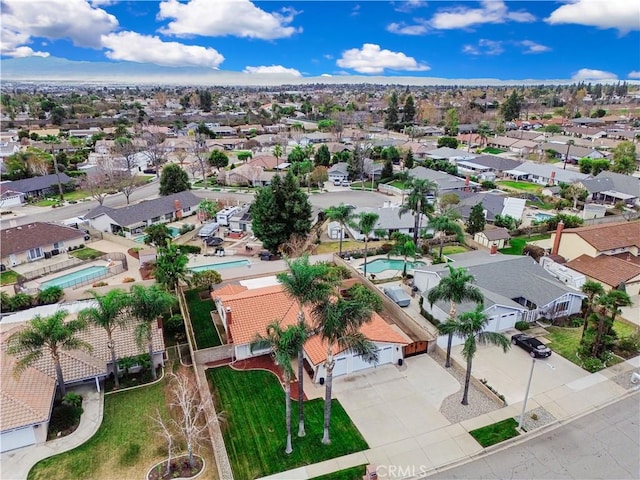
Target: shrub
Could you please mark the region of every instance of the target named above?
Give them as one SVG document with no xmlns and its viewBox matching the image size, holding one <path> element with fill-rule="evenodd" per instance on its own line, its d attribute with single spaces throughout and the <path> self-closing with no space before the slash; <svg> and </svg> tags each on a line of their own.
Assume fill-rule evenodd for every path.
<svg viewBox="0 0 640 480">
<path fill-rule="evenodd" d="M 62 288 L 58 286 L 52 286 L 40 291 L 37 295 L 36 300 L 39 305 L 44 305 L 56 303 L 62 299 L 64 295 L 64 292 Z"/>
<path fill-rule="evenodd" d="M 355 300 L 360 300 L 364 303 L 368 304 L 374 311 L 380 313 L 383 309 L 383 302 L 381 297 L 362 284 L 356 284 L 346 290 L 346 297 Z"/>
<path fill-rule="evenodd" d="M 386 244 L 380 245 L 382 246 L 378 249 L 382 251 L 382 254 L 387 254 L 393 249 L 393 245 L 388 243 L 384 243 Z"/>
<path fill-rule="evenodd" d="M 63 398 L 62 402 L 67 405 L 76 407 L 80 407 L 82 404 L 82 396 L 74 392 L 68 392 Z"/>
<path fill-rule="evenodd" d="M 98 281 L 100 282 L 95 282 L 93 285 L 92 283 L 92 287 L 97 287 L 108 286 L 108 282 L 102 281 Z"/>
<path fill-rule="evenodd" d="M 222 281 L 221 275 L 215 270 L 205 270 L 207 271 L 194 272 L 191 278 L 189 283 L 196 288 L 207 287 L 207 288 Z"/>
<path fill-rule="evenodd" d="M 638 332 L 628 337 L 624 337 L 616 341 L 614 348 L 614 352 L 618 355 L 624 358 L 632 358 L 640 353 L 640 332 Z"/>
<path fill-rule="evenodd" d="M 181 315 L 177 314 L 171 316 L 163 322 L 163 327 L 165 332 L 169 335 L 175 336 L 178 333 L 184 332 L 184 321 Z"/>
<path fill-rule="evenodd" d="M 582 367 L 590 373 L 594 373 L 599 371 L 605 368 L 605 364 L 597 357 L 588 357 L 582 360 Z"/>
<path fill-rule="evenodd" d="M 183 235 L 195 229 L 195 225 L 189 224 L 183 224 L 179 231 L 179 235 Z"/>
<path fill-rule="evenodd" d="M 536 413 L 532 413 L 530 416 L 531 419 L 535 421 L 537 421 L 539 418 L 537 414 Z"/>
<path fill-rule="evenodd" d="M 517 321 L 515 324 L 515 328 L 518 330 L 523 331 L 527 330 L 530 328 L 530 324 L 526 321 L 520 320 L 522 321 Z"/>
<path fill-rule="evenodd" d="M 481 188 L 489 190 L 492 189 L 496 189 L 497 187 L 497 185 L 492 181 L 491 181 L 486 180 L 481 183 Z"/>
<path fill-rule="evenodd" d="M 124 279 L 123 277 L 122 283 L 130 283 L 135 282 L 135 279 L 131 277 L 125 277 Z"/>
<path fill-rule="evenodd" d="M 49 425 L 49 433 L 54 435 L 55 437 L 58 432 L 62 432 L 71 428 L 78 424 L 83 411 L 82 407 L 62 403 L 59 405 L 53 408 Z"/>
<path fill-rule="evenodd" d="M 571 327 L 575 328 L 580 327 L 584 324 L 584 319 L 580 317 L 576 316 L 568 319 L 571 326 Z"/>
<path fill-rule="evenodd" d="M 180 249 L 181 253 L 188 254 L 200 254 L 201 252 L 201 248 L 200 246 L 186 245 L 180 245 Z"/>
<path fill-rule="evenodd" d="M 11 310 L 21 310 L 26 309 L 31 307 L 33 303 L 33 297 L 28 294 L 20 292 L 10 298 L 10 304 Z"/>
</svg>

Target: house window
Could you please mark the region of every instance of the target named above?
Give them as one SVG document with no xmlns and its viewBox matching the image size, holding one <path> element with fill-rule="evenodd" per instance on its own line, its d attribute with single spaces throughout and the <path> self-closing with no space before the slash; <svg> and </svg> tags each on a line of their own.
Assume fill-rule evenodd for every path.
<svg viewBox="0 0 640 480">
<path fill-rule="evenodd" d="M 555 313 L 563 312 L 569 309 L 569 301 L 565 301 L 555 305 L 554 310 Z"/>
<path fill-rule="evenodd" d="M 191 207 L 184 207 L 183 210 L 183 212 L 189 212 L 191 211 Z"/>
<path fill-rule="evenodd" d="M 157 217 L 152 218 L 151 223 L 156 223 L 160 221 L 160 217 L 159 216 Z"/>
<path fill-rule="evenodd" d="M 56 249 L 61 250 L 64 246 L 64 242 L 60 241 L 61 242 L 56 242 L 53 244 L 53 248 Z"/>
<path fill-rule="evenodd" d="M 28 252 L 28 260 L 36 260 L 44 257 L 44 255 L 43 251 L 41 247 L 37 247 L 37 248 L 30 249 Z"/>
</svg>

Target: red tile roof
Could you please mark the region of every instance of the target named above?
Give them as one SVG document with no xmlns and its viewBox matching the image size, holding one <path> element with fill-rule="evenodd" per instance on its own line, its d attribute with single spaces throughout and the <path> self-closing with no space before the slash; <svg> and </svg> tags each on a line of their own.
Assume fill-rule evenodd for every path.
<svg viewBox="0 0 640 480">
<path fill-rule="evenodd" d="M 625 222 L 621 223 L 596 225 L 569 229 L 567 229 L 562 233 L 575 233 L 599 251 L 604 251 L 632 246 L 640 247 L 640 222 Z"/>
<path fill-rule="evenodd" d="M 634 264 L 613 256 L 603 255 L 593 258 L 584 254 L 566 263 L 567 267 L 579 272 L 586 276 L 610 286 L 614 288 L 623 282 L 627 282 L 636 277 L 640 276 L 640 266 Z"/>
</svg>

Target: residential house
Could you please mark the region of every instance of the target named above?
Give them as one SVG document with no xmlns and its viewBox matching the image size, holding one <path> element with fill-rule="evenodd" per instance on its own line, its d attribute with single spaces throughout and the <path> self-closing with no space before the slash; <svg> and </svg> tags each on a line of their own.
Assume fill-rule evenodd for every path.
<svg viewBox="0 0 640 480">
<path fill-rule="evenodd" d="M 475 175 L 480 173 L 486 176 L 487 172 L 491 172 L 497 177 L 502 177 L 505 171 L 515 169 L 524 162 L 521 161 L 494 155 L 484 154 L 476 157 L 472 160 L 468 161 L 462 161 L 456 162 L 460 173 L 470 173 Z M 465 171 L 466 165 L 471 165 L 470 171 Z"/>
<path fill-rule="evenodd" d="M 21 192 L 17 192 L 7 188 L 6 184 L 10 182 L 0 182 L 0 208 L 5 209 L 9 209 L 24 204 L 25 200 L 25 194 Z"/>
<path fill-rule="evenodd" d="M 462 149 L 455 149 L 448 147 L 442 147 L 431 150 L 426 153 L 426 157 L 431 158 L 435 160 L 446 160 L 452 163 L 462 160 L 471 160 L 479 155 Z"/>
<path fill-rule="evenodd" d="M 0 141 L 0 164 L 4 164 L 6 158 L 19 152 L 20 150 L 20 143 L 13 141 Z"/>
<path fill-rule="evenodd" d="M 272 282 L 272 285 L 255 288 L 249 288 L 243 285 L 227 285 L 213 291 L 211 295 L 219 312 L 227 334 L 228 342 L 234 346 L 234 361 L 267 354 L 270 350 L 264 347 L 251 348 L 258 334 L 265 335 L 267 326 L 275 320 L 280 320 L 283 328 L 296 323 L 299 310 L 299 304 L 286 293 L 282 285 Z M 363 325 L 361 332 L 375 344 L 378 350 L 379 359 L 377 364 L 369 363 L 354 352 L 336 346 L 334 350 L 335 365 L 333 375 L 335 377 L 353 373 L 379 365 L 396 363 L 403 358 L 402 346 L 412 343 L 407 337 L 394 329 L 377 313 L 373 313 L 371 321 Z M 315 383 L 323 383 L 326 375 L 324 364 L 326 359 L 327 345 L 318 335 L 312 335 L 304 346 L 304 358 L 305 368 Z M 311 319 L 311 311 L 306 309 L 306 318 Z"/>
<path fill-rule="evenodd" d="M 566 160 L 571 163 L 576 163 L 582 158 L 587 158 L 598 159 L 605 158 L 605 154 L 597 150 L 576 145 L 546 142 L 538 145 L 537 149 L 540 154 L 546 154 L 549 152 L 554 152 L 554 158 Z"/>
<path fill-rule="evenodd" d="M 345 162 L 338 162 L 330 167 L 328 171 L 328 181 L 335 183 L 340 182 L 348 179 L 349 175 L 348 168 L 348 164 Z"/>
<path fill-rule="evenodd" d="M 114 208 L 102 205 L 92 210 L 85 216 L 92 228 L 101 231 L 117 234 L 121 232 L 125 236 L 130 238 L 143 233 L 144 229 L 153 224 L 171 222 L 196 213 L 196 208 L 201 199 L 189 191 L 186 191 L 149 200 L 145 200 L 139 203 L 118 208 Z"/>
<path fill-rule="evenodd" d="M 49 258 L 64 252 L 71 248 L 77 248 L 85 242 L 85 232 L 71 227 L 51 223 L 36 222 L 24 225 L 0 230 L 0 260 L 2 264 L 10 268 L 23 263 L 36 261 L 45 258 Z"/>
<path fill-rule="evenodd" d="M 63 185 L 74 183 L 74 179 L 63 173 L 52 174 L 17 180 L 4 183 L 6 189 L 9 190 L 22 193 L 26 199 L 35 198 L 58 193 L 58 177 L 61 184 Z"/>
<path fill-rule="evenodd" d="M 445 172 L 433 170 L 418 165 L 409 171 L 412 178 L 429 180 L 435 182 L 438 186 L 438 195 L 454 192 L 474 189 L 478 187 L 478 183 L 449 174 Z"/>
<path fill-rule="evenodd" d="M 481 192 L 459 192 L 460 202 L 454 207 L 460 214 L 463 219 L 468 219 L 472 208 L 479 203 L 482 203 L 485 215 L 485 220 L 490 223 L 494 223 L 496 215 L 509 216 L 518 221 L 522 219 L 526 202 L 526 199 L 510 197 L 502 193 L 490 191 L 488 192 L 483 191 Z"/>
<path fill-rule="evenodd" d="M 357 215 L 364 212 L 378 214 L 379 218 L 374 228 L 375 230 L 384 231 L 387 238 L 390 238 L 393 233 L 398 232 L 412 236 L 415 228 L 415 216 L 412 211 L 407 211 L 400 215 L 401 206 L 386 201 L 382 207 L 376 208 L 363 207 L 354 209 L 352 214 Z M 363 233 L 354 225 L 346 225 L 346 230 L 351 238 L 362 241 L 365 237 Z M 429 219 L 424 215 L 420 215 L 420 225 L 425 228 Z M 371 233 L 368 238 L 377 238 L 376 233 Z M 339 236 L 339 231 L 335 234 Z"/>
<path fill-rule="evenodd" d="M 528 256 L 491 255 L 485 252 L 471 252 L 455 256 L 455 268 L 464 267 L 474 278 L 473 282 L 484 294 L 484 312 L 490 320 L 485 331 L 502 331 L 513 328 L 518 320 L 532 322 L 540 318 L 555 319 L 579 313 L 585 295 L 564 285 L 549 274 L 534 260 Z M 447 265 L 440 264 L 414 270 L 414 284 L 425 299 L 423 305 L 426 311 L 442 322 L 448 318 L 449 302 L 438 302 L 431 307 L 426 299 L 429 291 L 436 286 L 449 272 Z M 457 306 L 458 313 L 474 310 L 477 306 L 471 302 L 466 302 Z M 442 346 L 446 343 L 446 338 L 440 337 L 437 343 Z M 463 343 L 463 338 L 455 338 L 454 344 Z"/>
<path fill-rule="evenodd" d="M 270 185 L 273 178 L 279 172 L 267 171 L 262 167 L 252 162 L 251 164 L 247 163 L 231 170 L 221 170 L 218 175 L 218 182 L 223 185 L 244 186 L 252 186 L 257 187 Z"/>
<path fill-rule="evenodd" d="M 246 161 L 244 165 L 260 167 L 265 170 L 275 170 L 278 165 L 281 161 L 276 157 L 272 155 L 268 154 L 261 154 L 257 155 Z"/>
<path fill-rule="evenodd" d="M 560 182 L 570 184 L 582 181 L 589 176 L 573 170 L 563 169 L 561 163 L 559 166 L 552 164 L 529 162 L 525 162 L 514 169 L 508 170 L 504 172 L 506 176 L 518 180 L 525 180 L 542 185 L 553 185 Z"/>
<path fill-rule="evenodd" d="M 589 193 L 588 201 L 609 204 L 614 204 L 618 202 L 624 202 L 627 206 L 640 205 L 640 178 L 608 171 L 602 171 L 597 176 L 586 178 L 580 182 Z"/>
<path fill-rule="evenodd" d="M 586 254 L 582 254 L 566 263 L 565 267 L 582 274 L 589 279 L 593 281 L 600 282 L 606 290 L 616 289 L 622 286 L 629 295 L 636 295 L 640 294 L 640 259 L 635 259 L 636 263 L 632 262 L 630 253 L 626 258 L 618 256 L 614 256 L 602 255 L 594 258 Z"/>
<path fill-rule="evenodd" d="M 507 247 L 511 237 L 507 229 L 501 227 L 499 228 L 493 228 L 487 229 L 481 232 L 477 232 L 474 236 L 474 241 L 492 250 L 494 254 L 493 249 L 501 249 Z"/>
<path fill-rule="evenodd" d="M 250 210 L 250 204 L 246 204 L 241 207 L 229 218 L 228 223 L 229 229 L 236 231 L 241 231 L 248 234 L 252 232 L 252 216 Z"/>
</svg>

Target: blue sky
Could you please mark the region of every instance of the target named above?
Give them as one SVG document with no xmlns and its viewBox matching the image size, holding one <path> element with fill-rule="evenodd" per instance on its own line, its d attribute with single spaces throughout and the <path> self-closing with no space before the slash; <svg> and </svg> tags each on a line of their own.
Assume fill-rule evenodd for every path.
<svg viewBox="0 0 640 480">
<path fill-rule="evenodd" d="M 131 62 L 169 67 L 201 67 L 250 75 L 272 75 L 282 79 L 327 76 L 433 77 L 451 79 L 495 78 L 505 80 L 640 80 L 640 1 L 628 0 L 512 1 L 495 0 L 473 1 L 320 1 L 178 0 L 153 1 L 75 0 L 0 0 L 2 4 L 2 59 L 31 57 L 56 57 L 77 61 L 104 62 Z"/>
</svg>

